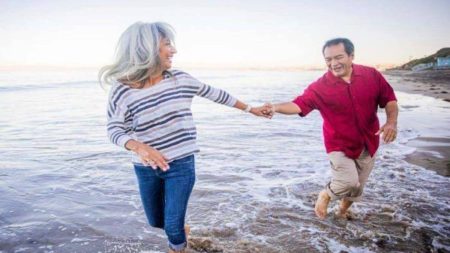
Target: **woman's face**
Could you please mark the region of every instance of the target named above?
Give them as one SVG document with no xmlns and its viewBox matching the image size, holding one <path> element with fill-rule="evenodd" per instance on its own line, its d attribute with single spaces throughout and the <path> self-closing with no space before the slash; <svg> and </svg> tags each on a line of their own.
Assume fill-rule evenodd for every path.
<svg viewBox="0 0 450 253">
<path fill-rule="evenodd" d="M 161 65 L 164 71 L 165 70 L 170 69 L 172 66 L 172 58 L 175 53 L 177 53 L 177 51 L 176 49 L 169 39 L 165 38 L 162 38 L 160 42 L 160 48 L 159 55 L 161 63 Z"/>
</svg>

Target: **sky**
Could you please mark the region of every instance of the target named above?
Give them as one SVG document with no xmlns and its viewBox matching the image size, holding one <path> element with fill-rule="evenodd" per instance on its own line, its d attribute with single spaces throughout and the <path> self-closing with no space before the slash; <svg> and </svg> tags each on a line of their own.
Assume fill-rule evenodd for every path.
<svg viewBox="0 0 450 253">
<path fill-rule="evenodd" d="M 98 67 L 112 62 L 116 43 L 122 32 L 130 25 L 137 21 L 151 22 L 163 21 L 172 25 L 176 31 L 176 44 L 178 52 L 174 59 L 175 66 L 275 68 L 318 67 L 324 65 L 321 49 L 326 40 L 337 37 L 348 37 L 355 45 L 355 62 L 367 65 L 396 65 L 434 53 L 442 47 L 450 47 L 450 0 L 421 1 L 411 0 L 335 1 L 267 0 L 191 1 L 152 0 L 136 1 L 94 0 L 90 1 L 56 1 L 0 0 L 0 66 Z"/>
</svg>

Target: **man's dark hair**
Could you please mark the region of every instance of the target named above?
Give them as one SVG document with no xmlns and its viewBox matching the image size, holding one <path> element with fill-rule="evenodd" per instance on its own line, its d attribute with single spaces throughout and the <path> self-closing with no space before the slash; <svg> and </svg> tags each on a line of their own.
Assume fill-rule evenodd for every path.
<svg viewBox="0 0 450 253">
<path fill-rule="evenodd" d="M 324 51 L 326 47 L 331 47 L 329 46 L 337 45 L 341 43 L 344 45 L 345 50 L 348 55 L 352 55 L 354 52 L 354 46 L 352 42 L 349 39 L 345 38 L 334 38 L 336 39 L 327 40 L 322 49 L 322 53 L 324 54 Z"/>
</svg>

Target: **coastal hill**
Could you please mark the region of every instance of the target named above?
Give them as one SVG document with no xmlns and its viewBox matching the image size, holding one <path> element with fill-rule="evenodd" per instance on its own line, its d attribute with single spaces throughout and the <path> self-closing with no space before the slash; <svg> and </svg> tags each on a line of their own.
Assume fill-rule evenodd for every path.
<svg viewBox="0 0 450 253">
<path fill-rule="evenodd" d="M 439 57 L 445 57 L 450 56 L 450 48 L 443 48 L 439 50 L 434 54 L 418 59 L 416 59 L 412 60 L 407 63 L 397 67 L 391 69 L 394 70 L 411 70 L 412 67 L 417 65 L 419 64 L 423 64 L 435 62 L 436 58 Z"/>
</svg>

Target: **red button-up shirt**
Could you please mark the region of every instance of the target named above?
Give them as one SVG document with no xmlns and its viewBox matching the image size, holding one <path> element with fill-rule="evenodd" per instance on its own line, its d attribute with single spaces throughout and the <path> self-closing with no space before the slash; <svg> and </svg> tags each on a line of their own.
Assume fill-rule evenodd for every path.
<svg viewBox="0 0 450 253">
<path fill-rule="evenodd" d="M 375 135 L 379 128 L 379 121 L 377 115 L 377 109 L 379 105 L 383 109 L 389 101 L 395 101 L 396 97 L 392 88 L 380 73 L 374 68 L 353 64 L 353 67 L 350 84 L 340 78 L 336 77 L 329 71 L 316 81 L 311 84 L 305 89 L 304 93 L 296 98 L 293 102 L 299 106 L 301 110 L 300 116 L 304 117 L 314 109 L 318 109 L 323 119 L 323 128 L 324 142 L 327 153 L 334 151 L 342 151 L 349 157 L 353 159 L 357 159 L 365 147 L 372 157 L 377 150 L 379 145 L 379 136 Z"/>
</svg>

